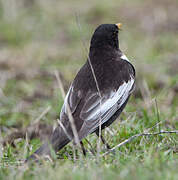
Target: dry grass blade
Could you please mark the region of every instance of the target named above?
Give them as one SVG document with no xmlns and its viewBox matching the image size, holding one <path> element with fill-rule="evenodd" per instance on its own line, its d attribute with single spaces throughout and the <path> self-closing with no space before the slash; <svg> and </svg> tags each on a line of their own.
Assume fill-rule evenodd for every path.
<svg viewBox="0 0 178 180">
<path fill-rule="evenodd" d="M 24 152 L 23 156 L 25 160 L 26 159 L 28 151 L 29 142 L 28 141 L 28 134 L 26 132 L 25 141 Z"/>
<path fill-rule="evenodd" d="M 160 133 L 161 129 L 159 124 L 160 120 L 159 113 L 158 104 L 156 98 L 155 99 L 156 112 L 158 124 L 159 131 Z"/>
<path fill-rule="evenodd" d="M 34 124 L 39 122 L 50 110 L 51 108 L 49 105 L 40 115 L 38 118 L 37 117 L 33 123 L 34 123 Z"/>
<path fill-rule="evenodd" d="M 2 141 L 1 128 L 0 130 L 0 157 L 3 157 L 3 148 Z"/>
<path fill-rule="evenodd" d="M 162 121 L 160 121 L 153 126 L 154 127 L 148 128 L 148 129 L 144 131 L 146 133 L 158 126 L 160 126 L 161 123 L 162 125 Z M 161 131 L 160 129 L 159 132 Z"/>
<path fill-rule="evenodd" d="M 67 112 L 68 116 L 71 126 L 74 137 L 74 141 L 77 145 L 78 148 L 79 146 L 81 150 L 80 142 L 79 139 L 78 134 L 74 121 L 71 110 L 67 101 L 66 100 Z M 55 73 L 54 71 L 58 84 L 59 88 L 61 91 L 63 99 L 65 99 L 65 93 L 62 82 L 59 76 L 59 74 L 57 70 L 55 70 Z"/>
<path fill-rule="evenodd" d="M 84 40 L 81 38 L 82 43 L 84 48 L 85 53 L 86 51 L 86 56 L 88 60 L 92 73 L 96 86 L 98 93 L 98 94 L 100 98 L 100 109 L 99 124 L 99 136 L 97 145 L 97 160 L 99 160 L 98 158 L 100 157 L 99 155 L 101 148 L 100 150 L 101 138 L 101 120 L 102 122 L 101 115 L 101 98 L 102 98 L 101 94 L 97 80 L 92 64 L 89 56 L 89 52 Z M 77 13 L 75 16 L 76 16 L 76 21 L 80 32 L 81 34 L 82 30 L 79 20 Z"/>
<path fill-rule="evenodd" d="M 97 82 L 97 81 L 94 70 L 91 63 L 89 56 L 88 55 L 88 59 L 92 72 L 96 85 L 97 89 L 100 99 L 100 109 L 99 124 L 99 136 L 97 146 L 97 158 L 99 158 L 100 149 L 101 139 L 101 120 L 102 122 L 101 115 L 101 97 L 102 99 L 101 95 L 98 83 Z"/>
<path fill-rule="evenodd" d="M 66 100 L 67 111 L 70 123 L 71 123 L 71 127 L 74 135 L 75 142 L 78 146 L 80 143 L 76 127 L 75 126 L 74 121 L 71 110 L 67 101 Z M 60 79 L 58 71 L 56 69 L 55 74 L 56 78 L 59 86 L 59 88 L 61 91 L 63 99 L 65 99 L 65 93 L 61 79 Z"/>
<path fill-rule="evenodd" d="M 63 125 L 59 119 L 57 119 L 58 125 L 62 127 L 60 128 L 62 128 L 69 139 L 73 139 L 72 138 L 68 133 L 66 129 Z"/>
</svg>

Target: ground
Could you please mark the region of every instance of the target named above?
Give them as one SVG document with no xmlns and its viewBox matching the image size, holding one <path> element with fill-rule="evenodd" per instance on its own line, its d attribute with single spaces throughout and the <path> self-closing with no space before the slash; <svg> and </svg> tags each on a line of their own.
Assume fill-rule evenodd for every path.
<svg viewBox="0 0 178 180">
<path fill-rule="evenodd" d="M 68 145 L 54 157 L 54 162 L 43 162 L 27 166 L 20 163 L 39 147 L 45 137 L 38 125 L 36 138 L 32 138 L 30 133 L 36 123 L 41 123 L 49 128 L 56 126 L 63 100 L 54 72 L 56 70 L 60 73 L 65 90 L 66 90 L 80 68 L 85 63 L 92 33 L 99 24 L 106 23 L 122 23 L 123 27 L 119 34 L 120 48 L 127 56 L 136 68 L 137 82 L 135 91 L 124 111 L 117 121 L 103 133 L 112 148 L 133 135 L 144 132 L 175 131 L 178 127 L 178 50 L 178 0 L 149 0 L 145 1 L 139 0 L 112 0 L 86 1 L 80 0 L 76 1 L 34 0 L 0 0 L 0 143 L 0 179 L 121 179 L 176 179 L 178 175 L 178 139 L 176 134 L 164 134 L 157 136 L 139 137 L 103 157 L 101 157 L 106 151 L 105 147 L 101 144 L 100 156 L 94 156 L 89 152 L 90 147 L 85 139 L 84 144 L 89 151 L 84 158 L 79 150 L 75 160 L 72 144 Z M 8 143 L 3 147 L 3 143 L 11 133 L 24 131 L 22 137 L 15 140 L 13 144 Z M 95 135 L 91 135 L 86 138 L 92 145 L 93 150 L 97 150 L 97 139 Z M 42 116 L 44 111 L 48 112 Z"/>
</svg>

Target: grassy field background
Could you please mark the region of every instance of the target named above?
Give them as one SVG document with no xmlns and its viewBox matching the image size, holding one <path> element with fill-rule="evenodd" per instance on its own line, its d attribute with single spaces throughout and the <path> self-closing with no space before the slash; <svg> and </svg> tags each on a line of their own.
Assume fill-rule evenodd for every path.
<svg viewBox="0 0 178 180">
<path fill-rule="evenodd" d="M 131 136 L 145 131 L 156 132 L 162 130 L 169 131 L 178 129 L 178 20 L 178 0 L 146 0 L 112 0 L 108 1 L 104 0 L 76 1 L 68 0 L 64 1 L 50 0 L 0 0 L 0 143 L 0 179 L 116 179 L 178 179 L 178 139 L 176 134 L 166 134 L 158 136 L 140 137 L 125 145 L 97 161 L 95 156 L 88 152 L 86 158 L 80 157 L 82 152 L 78 152 L 78 160 L 74 161 L 72 145 L 68 145 L 58 154 L 53 163 L 47 162 L 25 166 L 18 163 L 27 157 L 39 147 L 43 140 L 49 132 L 51 127 L 56 125 L 63 100 L 53 71 L 58 70 L 61 75 L 66 90 L 80 68 L 86 61 L 87 53 L 83 45 L 82 40 L 89 47 L 91 36 L 96 27 L 103 23 L 123 23 L 123 29 L 119 35 L 121 49 L 127 56 L 136 68 L 137 80 L 137 87 L 124 111 L 117 121 L 104 132 L 107 141 L 113 147 Z M 13 144 L 2 145 L 13 132 L 23 132 L 20 138 L 16 139 Z M 97 140 L 96 135 L 89 135 L 88 140 L 96 150 Z M 39 121 L 39 116 L 48 108 L 51 109 Z M 35 129 L 37 138 L 32 138 L 31 129 Z M 106 151 L 105 146 L 101 145 L 101 155 Z M 86 140 L 84 140 L 85 148 L 90 148 Z"/>
</svg>

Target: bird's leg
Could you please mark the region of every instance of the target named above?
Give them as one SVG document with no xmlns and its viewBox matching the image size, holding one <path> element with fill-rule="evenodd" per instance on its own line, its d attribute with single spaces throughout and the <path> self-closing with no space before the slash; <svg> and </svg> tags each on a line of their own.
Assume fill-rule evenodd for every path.
<svg viewBox="0 0 178 180">
<path fill-rule="evenodd" d="M 102 135 L 102 133 L 99 137 L 99 133 L 100 132 L 96 131 L 96 135 L 100 138 L 101 138 L 102 143 L 105 145 L 108 150 L 112 149 L 111 148 Z"/>
<path fill-rule="evenodd" d="M 81 148 L 84 156 L 86 156 L 86 150 L 82 141 L 80 141 Z"/>
<path fill-rule="evenodd" d="M 95 156 L 96 152 L 89 141 L 86 139 L 88 138 L 85 139 L 88 144 L 89 144 L 90 148 L 89 149 L 91 153 Z"/>
</svg>

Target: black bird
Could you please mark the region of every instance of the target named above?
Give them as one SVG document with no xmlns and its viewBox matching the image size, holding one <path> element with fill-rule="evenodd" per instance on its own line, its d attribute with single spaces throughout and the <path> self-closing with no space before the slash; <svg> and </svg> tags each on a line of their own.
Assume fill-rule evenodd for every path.
<svg viewBox="0 0 178 180">
<path fill-rule="evenodd" d="M 37 156 L 50 155 L 50 149 L 51 147 L 57 152 L 72 140 L 74 136 L 73 130 L 67 114 L 67 103 L 70 108 L 78 135 L 78 139 L 80 142 L 88 135 L 94 132 L 98 135 L 99 133 L 99 125 L 101 120 L 101 127 L 102 129 L 110 125 L 121 113 L 128 101 L 130 95 L 133 91 L 135 83 L 135 70 L 133 66 L 119 48 L 119 42 L 118 33 L 122 24 L 102 24 L 95 30 L 90 43 L 90 49 L 87 61 L 79 71 L 71 85 L 64 102 L 60 115 L 60 124 L 54 131 L 49 141 L 40 147 L 30 158 L 34 158 Z M 95 80 L 91 68 L 91 64 L 96 78 Z M 102 138 L 103 143 L 105 143 L 103 136 Z M 95 85 L 97 80 L 98 87 Z M 98 91 L 99 87 L 100 94 Z"/>
</svg>

